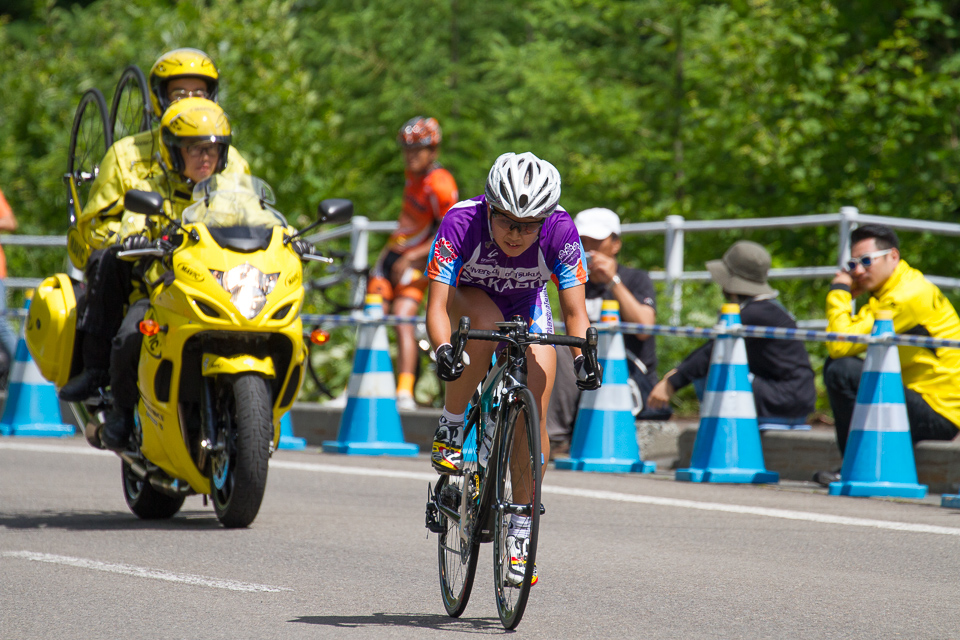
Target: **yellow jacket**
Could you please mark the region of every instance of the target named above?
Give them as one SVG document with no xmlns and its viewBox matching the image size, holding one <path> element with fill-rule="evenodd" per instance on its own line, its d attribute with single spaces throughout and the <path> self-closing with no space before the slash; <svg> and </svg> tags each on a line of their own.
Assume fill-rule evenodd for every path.
<svg viewBox="0 0 960 640">
<path fill-rule="evenodd" d="M 828 320 L 827 331 L 860 334 L 870 334 L 877 310 L 890 310 L 893 314 L 894 331 L 898 334 L 908 334 L 955 340 L 960 339 L 960 318 L 952 305 L 937 287 L 926 279 L 921 272 L 911 267 L 902 258 L 893 273 L 880 289 L 872 293 L 867 303 L 854 316 L 851 312 L 851 293 L 846 287 L 833 288 L 827 295 L 826 313 Z M 899 354 L 904 385 L 919 394 L 936 411 L 960 427 L 960 349 L 935 349 L 900 346 Z M 868 345 L 832 342 L 826 344 L 831 359 L 856 355 L 866 351 Z"/>
<path fill-rule="evenodd" d="M 78 221 L 78 227 L 87 243 L 95 250 L 118 242 L 127 235 L 140 232 L 147 228 L 145 217 L 138 214 L 124 214 L 123 197 L 128 190 L 137 189 L 161 193 L 165 199 L 164 206 L 167 214 L 178 221 L 185 207 L 191 203 L 193 186 L 171 171 L 169 181 L 158 161 L 160 142 L 159 128 L 123 138 L 112 145 L 100 165 L 99 172 L 91 187 L 89 198 L 82 211 Z M 251 173 L 248 164 L 232 145 L 228 152 L 228 161 L 223 173 Z"/>
</svg>

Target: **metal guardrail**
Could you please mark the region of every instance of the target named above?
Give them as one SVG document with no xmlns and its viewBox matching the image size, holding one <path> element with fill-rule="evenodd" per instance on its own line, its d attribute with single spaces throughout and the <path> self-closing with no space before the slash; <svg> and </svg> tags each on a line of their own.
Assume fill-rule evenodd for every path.
<svg viewBox="0 0 960 640">
<path fill-rule="evenodd" d="M 635 235 L 664 234 L 665 250 L 664 269 L 649 271 L 652 281 L 665 283 L 671 294 L 671 324 L 679 325 L 682 306 L 682 282 L 710 282 L 710 276 L 708 271 L 688 271 L 684 269 L 684 233 L 689 232 L 772 229 L 793 229 L 823 226 L 838 226 L 837 265 L 806 266 L 770 269 L 769 276 L 770 280 L 799 279 L 831 279 L 850 257 L 850 232 L 860 224 L 873 223 L 884 224 L 896 229 L 936 233 L 941 235 L 960 236 L 960 224 L 860 214 L 856 207 L 841 207 L 840 212 L 799 216 L 726 220 L 688 220 L 678 215 L 669 215 L 663 222 L 623 223 L 621 227 L 622 235 Z M 375 232 L 391 233 L 397 226 L 395 222 L 370 222 L 366 217 L 358 216 L 348 225 L 308 237 L 312 242 L 350 236 L 354 267 L 362 269 L 368 266 L 369 234 Z M 928 279 L 940 288 L 960 289 L 960 278 L 927 274 Z M 806 326 L 817 326 L 825 324 L 825 319 L 799 321 Z"/>
<path fill-rule="evenodd" d="M 655 325 L 631 323 L 594 323 L 600 332 L 618 332 L 627 334 L 662 335 L 711 339 L 721 336 L 823 342 L 845 342 L 849 343 L 898 345 L 928 348 L 960 348 L 960 340 L 956 340 L 892 333 L 877 335 L 819 331 L 800 328 L 795 329 L 789 328 L 748 325 L 702 327 Z M 321 314 L 301 314 L 304 325 L 353 326 L 423 324 L 427 321 L 425 316 L 409 317 L 393 316 L 375 317 Z"/>
<path fill-rule="evenodd" d="M 856 207 L 841 207 L 840 212 L 799 216 L 726 220 L 688 220 L 678 215 L 669 215 L 664 221 L 622 224 L 622 235 L 663 234 L 665 244 L 664 269 L 649 271 L 652 281 L 666 283 L 671 295 L 671 324 L 679 325 L 682 306 L 682 282 L 710 282 L 709 272 L 684 270 L 684 233 L 689 232 L 771 229 L 793 229 L 822 226 L 838 226 L 837 266 L 807 266 L 770 269 L 770 280 L 832 278 L 836 271 L 850 258 L 850 233 L 858 224 L 875 223 L 884 224 L 892 228 L 960 237 L 960 224 L 861 214 Z M 357 274 L 369 267 L 369 237 L 371 233 L 390 233 L 398 227 L 396 221 L 372 221 L 362 216 L 355 216 L 349 224 L 307 236 L 308 240 L 315 243 L 349 237 L 351 245 L 351 265 Z M 66 247 L 66 236 L 33 236 L 1 235 L 0 246 Z M 940 288 L 960 289 L 960 278 L 927 274 L 927 279 Z M 42 280 L 38 278 L 6 278 L 7 287 L 16 289 L 36 287 Z M 354 293 L 355 306 L 361 306 L 364 292 L 357 289 Z M 821 319 L 800 321 L 807 326 L 816 326 L 825 322 Z"/>
</svg>

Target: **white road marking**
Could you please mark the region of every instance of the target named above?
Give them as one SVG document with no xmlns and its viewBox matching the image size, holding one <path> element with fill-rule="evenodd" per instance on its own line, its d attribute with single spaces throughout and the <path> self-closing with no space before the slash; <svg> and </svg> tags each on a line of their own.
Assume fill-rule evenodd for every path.
<svg viewBox="0 0 960 640">
<path fill-rule="evenodd" d="M 960 528 L 841 516 L 799 511 L 658 497 L 652 496 L 544 485 L 543 493 L 590 499 L 730 513 L 836 525 L 872 528 L 886 530 L 941 535 L 960 536 Z M 337 474 L 434 482 L 438 476 L 432 472 L 414 472 L 333 465 L 318 463 L 303 463 L 275 460 L 270 460 L 270 468 Z M 0 450 L 5 449 L 40 452 L 59 453 L 113 455 L 90 448 L 7 442 L 0 442 Z"/>
<path fill-rule="evenodd" d="M 0 552 L 0 556 L 75 567 L 111 573 L 178 583 L 243 592 L 275 592 L 294 591 L 288 588 L 207 577 L 189 574 L 178 574 L 161 570 L 123 564 L 107 563 L 89 559 L 26 551 Z"/>
<path fill-rule="evenodd" d="M 7 441 L 5 442 L 0 442 L 0 449 L 47 453 L 64 453 L 78 455 L 115 456 L 114 452 L 96 449 L 91 446 L 79 447 L 63 445 L 43 444 L 24 442 Z"/>
<path fill-rule="evenodd" d="M 960 528 L 947 527 L 832 515 L 798 511 L 731 504 L 704 502 L 602 491 L 552 486 L 545 485 L 542 489 L 544 493 L 594 499 L 711 511 L 723 512 L 838 525 L 864 527 L 900 531 L 945 535 L 960 536 Z"/>
<path fill-rule="evenodd" d="M 542 488 L 543 493 L 590 499 L 709 511 L 732 513 L 820 523 L 942 535 L 960 536 L 960 528 L 947 527 L 842 516 L 732 504 L 717 503 L 613 492 L 554 486 L 545 484 Z M 375 477 L 435 481 L 438 476 L 434 473 L 421 473 L 351 467 L 311 463 L 298 463 L 271 460 L 270 466 L 285 469 Z"/>
</svg>

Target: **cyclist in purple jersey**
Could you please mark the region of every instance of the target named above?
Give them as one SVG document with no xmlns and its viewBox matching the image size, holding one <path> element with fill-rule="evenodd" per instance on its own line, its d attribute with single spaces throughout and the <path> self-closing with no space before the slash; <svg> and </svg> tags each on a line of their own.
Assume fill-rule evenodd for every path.
<svg viewBox="0 0 960 640">
<path fill-rule="evenodd" d="M 428 256 L 428 278 L 427 331 L 436 349 L 438 377 L 447 381 L 445 403 L 433 444 L 431 462 L 439 473 L 457 473 L 462 467 L 464 413 L 473 393 L 486 374 L 496 343 L 481 341 L 467 342 L 470 365 L 453 361 L 451 335 L 461 316 L 470 316 L 472 329 L 495 330 L 495 323 L 516 315 L 524 317 L 534 332 L 553 333 L 552 313 L 545 286 L 551 279 L 558 288 L 562 317 L 568 334 L 583 337 L 590 324 L 585 307 L 584 286 L 587 280 L 584 254 L 576 228 L 568 213 L 559 207 L 561 177 L 554 166 L 529 153 L 507 153 L 498 158 L 489 172 L 484 195 L 454 205 L 443 218 Z M 550 453 L 546 428 L 546 413 L 556 369 L 556 353 L 551 345 L 535 345 L 528 347 L 528 387 L 536 400 L 540 418 L 541 445 L 545 461 Z M 525 561 L 524 543 L 529 536 L 529 517 L 512 515 L 508 542 L 519 569 Z M 579 350 L 574 349 L 577 377 L 586 388 L 599 388 L 598 373 L 590 370 Z"/>
</svg>

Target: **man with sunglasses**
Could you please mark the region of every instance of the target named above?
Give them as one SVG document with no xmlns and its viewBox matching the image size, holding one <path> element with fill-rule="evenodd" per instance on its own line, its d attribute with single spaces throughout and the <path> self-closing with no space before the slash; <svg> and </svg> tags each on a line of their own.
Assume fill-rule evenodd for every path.
<svg viewBox="0 0 960 640">
<path fill-rule="evenodd" d="M 938 288 L 901 258 L 899 240 L 894 231 L 885 225 L 869 224 L 855 229 L 851 235 L 851 257 L 844 270 L 837 273 L 827 297 L 828 331 L 861 334 L 870 334 L 878 310 L 891 310 L 896 333 L 960 340 L 960 320 L 954 308 Z M 960 349 L 932 349 L 900 346 L 899 352 L 907 413 L 913 442 L 924 440 L 951 440 L 957 435 L 960 422 Z M 844 454 L 863 367 L 863 360 L 858 356 L 866 352 L 867 344 L 827 343 L 829 356 L 823 367 L 824 382 L 834 415 L 839 450 Z M 840 479 L 839 470 L 817 472 L 813 480 L 825 486 Z M 851 300 L 868 291 L 871 296 L 856 314 L 851 313 Z"/>
<path fill-rule="evenodd" d="M 60 389 L 60 399 L 78 402 L 96 394 L 98 389 L 109 383 L 111 341 L 119 328 L 129 296 L 130 264 L 117 260 L 115 253 L 120 244 L 141 242 L 145 217 L 124 215 L 123 196 L 129 188 L 161 192 L 177 213 L 191 202 L 194 179 L 210 174 L 203 166 L 211 162 L 217 166 L 219 157 L 213 157 L 210 151 L 201 158 L 196 157 L 196 150 L 189 150 L 183 169 L 172 166 L 174 153 L 161 140 L 161 126 L 152 129 L 121 138 L 112 145 L 100 164 L 98 173 L 77 224 L 91 251 L 86 267 L 86 299 L 78 310 L 77 343 L 83 369 Z M 185 99 L 204 99 L 217 103 L 219 73 L 212 59 L 198 49 L 180 48 L 161 54 L 149 73 L 150 99 L 154 117 L 158 121 L 171 106 Z M 246 162 L 231 146 L 223 171 L 251 173 Z"/>
</svg>

